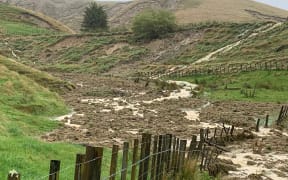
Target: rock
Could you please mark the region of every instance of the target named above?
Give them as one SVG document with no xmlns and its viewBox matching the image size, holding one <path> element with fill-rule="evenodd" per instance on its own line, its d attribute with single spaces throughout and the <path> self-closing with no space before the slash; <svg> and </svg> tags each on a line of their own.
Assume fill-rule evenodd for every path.
<svg viewBox="0 0 288 180">
<path fill-rule="evenodd" d="M 252 166 L 256 164 L 258 164 L 254 161 L 248 160 L 247 163 L 247 165 Z"/>
</svg>

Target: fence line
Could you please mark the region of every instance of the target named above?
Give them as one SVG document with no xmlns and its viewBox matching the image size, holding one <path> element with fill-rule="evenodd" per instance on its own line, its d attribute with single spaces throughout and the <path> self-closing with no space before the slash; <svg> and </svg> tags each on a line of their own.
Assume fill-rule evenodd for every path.
<svg viewBox="0 0 288 180">
<path fill-rule="evenodd" d="M 137 72 L 135 77 L 181 77 L 197 75 L 211 75 L 230 74 L 242 72 L 250 72 L 258 70 L 267 70 L 271 71 L 276 70 L 288 70 L 288 58 L 283 58 L 285 59 L 275 60 L 259 61 L 238 63 L 230 64 L 225 63 L 221 64 L 207 65 L 200 65 L 190 66 L 186 68 L 180 68 L 169 72 L 166 67 L 164 70 L 163 70 L 151 72 Z"/>
<path fill-rule="evenodd" d="M 60 173 L 69 169 L 75 167 L 74 180 L 111 180 L 116 179 L 116 176 L 120 176 L 123 180 L 128 179 L 127 172 L 131 173 L 130 178 L 133 180 L 137 179 L 142 180 L 152 179 L 159 180 L 163 179 L 163 176 L 167 174 L 176 175 L 180 172 L 186 161 L 191 160 L 196 160 L 201 168 L 201 170 L 206 170 L 210 163 L 213 163 L 216 157 L 213 148 L 218 150 L 217 151 L 216 155 L 225 149 L 210 143 L 213 142 L 218 143 L 214 139 L 218 139 L 219 143 L 221 139 L 229 139 L 225 136 L 232 136 L 233 132 L 232 133 L 229 127 L 225 132 L 229 131 L 230 133 L 226 134 L 222 133 L 217 135 L 215 130 L 210 139 L 209 135 L 210 131 L 207 127 L 207 129 L 201 129 L 200 134 L 196 135 L 193 135 L 189 146 L 186 140 L 180 139 L 171 134 L 159 135 L 155 135 L 152 139 L 152 135 L 147 133 L 142 134 L 141 144 L 138 139 L 134 140 L 133 148 L 129 148 L 129 143 L 124 141 L 124 147 L 122 150 L 123 155 L 122 162 L 122 167 L 117 171 L 117 164 L 119 149 L 119 145 L 113 145 L 111 156 L 110 171 L 109 176 L 101 177 L 102 159 L 106 157 L 103 154 L 104 147 L 98 147 L 86 146 L 86 154 L 76 154 L 76 161 L 75 165 L 60 169 L 60 160 L 51 160 L 49 174 L 35 179 L 40 179 L 59 180 Z M 128 152 L 133 153 L 133 161 L 130 160 L 131 164 L 128 165 Z M 15 180 L 20 180 L 20 176 Z M 200 139 L 197 140 L 197 135 Z"/>
<path fill-rule="evenodd" d="M 60 180 L 59 176 L 61 172 L 63 172 L 71 168 L 75 167 L 74 180 L 115 180 L 117 176 L 121 176 L 121 180 L 131 179 L 132 180 L 149 180 L 161 180 L 168 175 L 174 177 L 181 173 L 187 162 L 191 161 L 195 161 L 201 171 L 206 171 L 216 163 L 220 153 L 225 152 L 229 152 L 224 147 L 227 142 L 235 141 L 238 134 L 235 134 L 235 129 L 234 125 L 230 126 L 226 126 L 223 122 L 222 127 L 200 129 L 199 134 L 193 135 L 190 141 L 178 138 L 171 134 L 157 135 L 153 136 L 147 132 L 142 134 L 141 144 L 139 139 L 135 139 L 132 147 L 129 146 L 129 142 L 124 142 L 122 152 L 123 156 L 122 161 L 122 167 L 117 171 L 117 166 L 119 150 L 119 145 L 113 145 L 111 155 L 110 172 L 109 176 L 101 177 L 102 161 L 105 157 L 103 154 L 104 147 L 100 147 L 86 146 L 86 154 L 77 154 L 75 165 L 69 166 L 63 169 L 60 169 L 61 160 L 51 160 L 50 165 L 50 169 L 48 175 L 36 178 L 38 180 L 46 179 L 53 180 Z M 8 180 L 20 180 L 20 174 L 14 172 L 8 175 Z M 288 110 L 288 106 L 282 106 L 279 117 L 287 117 Z M 256 124 L 255 131 L 259 131 L 260 121 L 259 118 Z M 267 115 L 265 121 L 265 127 L 268 127 L 269 115 Z M 132 161 L 129 163 L 129 150 L 132 155 Z M 126 175 L 130 172 L 130 178 Z"/>
</svg>

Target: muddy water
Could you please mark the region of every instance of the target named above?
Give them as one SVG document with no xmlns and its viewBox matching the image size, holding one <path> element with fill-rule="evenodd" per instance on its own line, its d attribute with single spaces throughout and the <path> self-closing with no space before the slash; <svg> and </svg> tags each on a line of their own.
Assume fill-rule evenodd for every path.
<svg viewBox="0 0 288 180">
<path fill-rule="evenodd" d="M 280 151 L 274 148 L 282 141 L 288 140 L 288 134 L 285 132 L 270 128 L 265 128 L 261 127 L 259 132 L 252 132 L 257 137 L 251 145 L 249 142 L 234 145 L 227 147 L 232 150 L 230 152 L 221 154 L 218 158 L 223 159 L 232 160 L 233 164 L 237 165 L 237 171 L 230 171 L 228 176 L 238 178 L 247 179 L 249 175 L 254 174 L 259 174 L 263 179 L 288 180 L 288 153 L 284 151 Z M 256 148 L 261 147 L 261 150 L 260 150 Z M 253 148 L 254 149 L 258 150 L 253 152 Z M 258 145 L 254 144 L 257 142 Z M 273 144 L 273 140 L 275 144 Z M 273 151 L 270 149 L 274 149 Z M 269 145 L 267 144 L 272 143 Z"/>
<path fill-rule="evenodd" d="M 183 98 L 188 98 L 193 96 L 191 92 L 193 90 L 198 87 L 196 86 L 198 85 L 183 81 L 166 81 L 169 83 L 173 83 L 177 84 L 180 88 L 177 90 L 171 92 L 169 96 L 155 98 L 155 99 L 147 101 L 139 101 L 129 102 L 127 99 L 120 97 L 115 98 L 111 99 L 100 98 L 86 99 L 82 99 L 81 98 L 80 103 L 91 105 L 95 104 L 99 104 L 104 105 L 104 108 L 99 111 L 102 112 L 106 112 L 108 113 L 112 111 L 120 111 L 124 109 L 130 109 L 132 113 L 131 114 L 132 116 L 136 116 L 139 118 L 144 118 L 144 114 L 139 111 L 144 108 L 141 104 L 151 104 L 156 102 L 160 102 L 166 100 L 172 100 L 170 99 L 180 100 Z M 77 128 L 78 128 L 82 127 L 80 125 L 74 124 L 71 123 L 71 119 L 72 117 L 77 115 L 76 112 L 72 111 L 72 112 L 66 115 L 55 118 L 53 119 L 55 120 L 64 122 L 65 126 Z M 192 110 L 186 111 L 187 115 L 187 119 L 191 118 L 191 116 L 193 116 L 197 119 L 199 119 L 200 109 L 194 109 L 196 110 Z M 158 113 L 156 110 L 152 109 L 147 109 L 146 107 L 146 110 L 152 112 L 156 114 Z M 81 116 L 86 116 L 83 114 L 81 114 Z M 203 107 L 204 107 L 208 105 L 204 105 Z"/>
</svg>

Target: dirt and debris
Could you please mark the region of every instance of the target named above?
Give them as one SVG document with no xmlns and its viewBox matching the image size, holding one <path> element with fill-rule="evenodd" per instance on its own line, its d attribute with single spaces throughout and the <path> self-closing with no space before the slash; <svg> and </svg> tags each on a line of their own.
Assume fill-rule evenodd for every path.
<svg viewBox="0 0 288 180">
<path fill-rule="evenodd" d="M 87 144 L 110 147 L 113 144 L 121 145 L 124 141 L 129 141 L 140 137 L 142 132 L 149 132 L 153 134 L 159 134 L 172 133 L 177 136 L 184 139 L 190 139 L 193 134 L 197 134 L 201 128 L 218 128 L 225 124 L 235 125 L 237 131 L 241 133 L 234 137 L 234 141 L 227 146 L 230 152 L 224 153 L 219 156 L 221 160 L 211 172 L 220 172 L 223 174 L 228 174 L 227 178 L 246 179 L 287 179 L 288 175 L 287 166 L 284 162 L 288 160 L 288 133 L 275 129 L 271 126 L 268 128 L 260 127 L 260 132 L 255 132 L 255 124 L 258 117 L 264 119 L 267 114 L 272 114 L 280 109 L 281 104 L 265 103 L 259 103 L 230 101 L 222 102 L 218 101 L 212 102 L 194 97 L 192 92 L 198 86 L 181 82 L 173 82 L 178 84 L 179 88 L 175 90 L 162 90 L 157 87 L 157 83 L 150 83 L 146 87 L 146 82 L 142 80 L 136 82 L 132 79 L 126 78 L 106 77 L 89 74 L 55 74 L 55 75 L 78 85 L 74 91 L 62 95 L 67 104 L 69 104 L 72 110 L 70 114 L 54 119 L 63 121 L 63 126 L 42 136 L 42 139 L 50 142 L 57 141 L 62 141 L 80 144 Z"/>
</svg>

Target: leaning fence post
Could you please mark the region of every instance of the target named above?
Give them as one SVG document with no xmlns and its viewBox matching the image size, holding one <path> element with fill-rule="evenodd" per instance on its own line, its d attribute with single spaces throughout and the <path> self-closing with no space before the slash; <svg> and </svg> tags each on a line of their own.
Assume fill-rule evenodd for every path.
<svg viewBox="0 0 288 180">
<path fill-rule="evenodd" d="M 202 171 L 204 166 L 204 162 L 206 154 L 207 148 L 206 150 L 206 146 L 205 143 L 202 150 L 201 148 L 201 152 L 202 158 L 201 159 L 200 170 Z"/>
<path fill-rule="evenodd" d="M 188 158 L 189 159 L 191 159 L 195 153 L 194 151 L 196 150 L 197 142 L 197 136 L 195 135 L 193 135 L 192 138 L 189 149 Z"/>
<path fill-rule="evenodd" d="M 100 180 L 101 176 L 101 169 L 103 152 L 103 148 L 101 147 L 97 147 L 87 146 L 86 149 L 86 157 L 85 162 L 88 162 L 85 164 L 84 171 L 84 180 Z"/>
<path fill-rule="evenodd" d="M 131 177 L 131 180 L 135 180 L 136 178 L 136 171 L 137 167 L 136 163 L 138 158 L 138 154 L 139 140 L 137 139 L 135 139 L 134 142 L 133 154 L 132 161 Z"/>
<path fill-rule="evenodd" d="M 58 160 L 51 160 L 50 163 L 49 179 L 50 180 L 59 180 L 60 164 L 61 162 Z"/>
<path fill-rule="evenodd" d="M 113 145 L 112 150 L 111 160 L 110 169 L 110 180 L 115 180 L 117 167 L 117 162 L 118 156 L 119 146 L 117 145 Z"/>
<path fill-rule="evenodd" d="M 261 119 L 258 119 L 256 125 L 256 132 L 259 132 L 260 120 Z"/>
<path fill-rule="evenodd" d="M 74 180 L 82 180 L 83 178 L 84 169 L 84 165 L 81 163 L 85 162 L 85 154 L 77 154 L 76 157 L 75 169 L 74 176 Z"/>
<path fill-rule="evenodd" d="M 122 164 L 121 179 L 122 180 L 126 180 L 127 173 L 128 159 L 129 148 L 129 144 L 128 142 L 124 142 L 123 149 L 123 153 Z"/>
<path fill-rule="evenodd" d="M 9 172 L 8 176 L 8 180 L 20 180 L 21 178 L 20 174 L 14 170 L 13 170 Z"/>
</svg>

